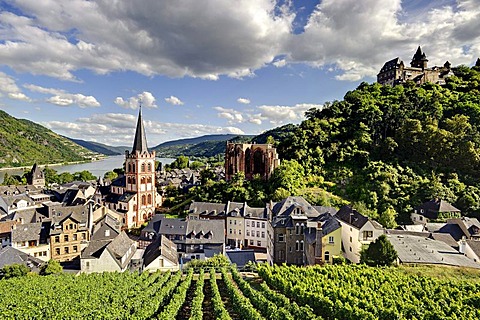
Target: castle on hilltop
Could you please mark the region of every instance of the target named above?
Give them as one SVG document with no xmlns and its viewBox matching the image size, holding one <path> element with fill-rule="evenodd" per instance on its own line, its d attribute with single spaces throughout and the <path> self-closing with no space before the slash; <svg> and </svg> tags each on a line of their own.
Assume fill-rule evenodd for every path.
<svg viewBox="0 0 480 320">
<path fill-rule="evenodd" d="M 430 68 L 427 67 L 428 61 L 426 55 L 419 46 L 410 63 L 410 67 L 406 66 L 403 61 L 399 59 L 399 57 L 386 62 L 381 69 L 377 76 L 377 82 L 381 84 L 396 85 L 404 83 L 409 80 L 414 82 L 417 84 L 422 84 L 428 82 L 442 85 L 445 84 L 445 79 L 454 74 L 451 70 L 451 65 L 449 61 L 446 61 L 442 67 L 435 66 Z"/>
</svg>

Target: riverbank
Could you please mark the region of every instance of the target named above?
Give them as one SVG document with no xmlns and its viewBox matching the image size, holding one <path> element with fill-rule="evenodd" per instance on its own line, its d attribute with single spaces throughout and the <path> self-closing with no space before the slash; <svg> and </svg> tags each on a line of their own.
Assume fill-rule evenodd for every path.
<svg viewBox="0 0 480 320">
<path fill-rule="evenodd" d="M 99 157 L 95 159 L 79 161 L 65 162 L 61 163 L 45 164 L 38 164 L 38 167 L 42 168 L 49 167 L 55 167 L 69 165 L 82 164 L 94 162 L 103 160 L 107 158 L 107 156 L 103 157 Z M 34 166 L 32 165 L 28 166 L 12 167 L 4 167 L 0 168 L 0 172 L 3 171 L 16 171 L 30 169 Z"/>
</svg>

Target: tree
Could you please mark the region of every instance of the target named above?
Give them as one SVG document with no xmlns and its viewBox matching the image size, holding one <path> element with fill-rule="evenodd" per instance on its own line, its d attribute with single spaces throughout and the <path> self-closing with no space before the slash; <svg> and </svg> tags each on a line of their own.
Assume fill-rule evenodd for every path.
<svg viewBox="0 0 480 320">
<path fill-rule="evenodd" d="M 291 194 L 295 194 L 298 190 L 304 186 L 304 182 L 305 174 L 304 168 L 295 160 L 286 160 L 282 161 L 281 165 L 275 169 L 270 180 L 271 186 L 273 192 L 279 188 L 285 189 Z"/>
<path fill-rule="evenodd" d="M 113 171 L 107 171 L 106 173 L 105 171 L 104 178 L 112 181 L 116 178 L 118 177 L 118 173 Z"/>
<path fill-rule="evenodd" d="M 7 265 L 2 268 L 0 272 L 3 276 L 6 279 L 15 277 L 19 277 L 27 275 L 30 270 L 28 267 L 22 264 L 10 264 L 12 265 Z"/>
<path fill-rule="evenodd" d="M 393 229 L 398 226 L 397 225 L 396 220 L 397 213 L 393 207 L 388 207 L 386 210 L 381 213 L 379 219 L 379 223 L 386 228 Z"/>
<path fill-rule="evenodd" d="M 385 235 L 381 235 L 377 240 L 373 242 L 365 249 L 361 250 L 361 262 L 371 266 L 389 266 L 393 264 L 397 260 L 398 255 L 395 249 Z"/>
<path fill-rule="evenodd" d="M 190 169 L 195 170 L 205 166 L 205 163 L 204 163 L 200 161 L 194 161 L 189 165 Z"/>
<path fill-rule="evenodd" d="M 87 181 L 96 180 L 96 177 L 90 172 L 86 170 L 82 170 L 84 171 L 76 172 L 74 174 L 74 180 L 81 181 Z"/>
<path fill-rule="evenodd" d="M 179 156 L 178 158 L 169 165 L 168 164 L 168 168 L 173 169 L 181 169 L 188 168 L 189 166 L 189 158 L 185 156 Z"/>
<path fill-rule="evenodd" d="M 40 269 L 40 274 L 43 275 L 59 274 L 60 273 L 63 271 L 63 268 L 58 261 L 52 259 L 48 261 L 48 263 L 43 265 Z"/>
<path fill-rule="evenodd" d="M 73 181 L 74 181 L 74 176 L 69 172 L 62 172 L 58 177 L 59 183 L 62 184 L 69 183 Z"/>
<path fill-rule="evenodd" d="M 43 170 L 46 184 L 49 185 L 53 183 L 60 183 L 59 178 L 56 170 L 53 169 L 46 166 Z"/>
<path fill-rule="evenodd" d="M 2 184 L 7 186 L 10 185 L 19 185 L 20 183 L 20 181 L 14 176 L 8 174 L 8 172 L 6 172 L 4 176 L 3 182 Z"/>
</svg>

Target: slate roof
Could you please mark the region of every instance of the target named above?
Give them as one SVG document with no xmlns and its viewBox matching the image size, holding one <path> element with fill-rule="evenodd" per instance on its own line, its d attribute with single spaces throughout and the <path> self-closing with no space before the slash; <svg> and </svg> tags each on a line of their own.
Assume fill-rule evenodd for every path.
<svg viewBox="0 0 480 320">
<path fill-rule="evenodd" d="M 21 264 L 25 265 L 34 271 L 37 271 L 42 264 L 45 262 L 41 260 L 19 250 L 15 248 L 8 246 L 0 249 L 0 269 L 7 265 L 17 264 Z"/>
<path fill-rule="evenodd" d="M 170 261 L 174 263 L 178 264 L 178 259 L 177 248 L 176 244 L 175 244 L 164 236 L 161 236 L 156 239 L 149 245 L 146 248 L 143 257 L 144 261 L 144 265 L 147 266 L 153 261 L 161 255 L 162 255 Z"/>
<path fill-rule="evenodd" d="M 430 233 L 428 237 L 432 239 L 441 241 L 447 244 L 453 248 L 458 249 L 459 245 L 457 241 L 449 234 L 447 233 Z"/>
<path fill-rule="evenodd" d="M 11 221 L 4 221 L 0 222 L 0 234 L 11 233 L 12 227 L 12 226 L 17 224 L 19 222 L 10 220 Z"/>
<path fill-rule="evenodd" d="M 163 219 L 160 225 L 159 234 L 166 235 L 186 235 L 187 231 L 187 221 L 184 219 L 180 219 L 167 218 Z"/>
<path fill-rule="evenodd" d="M 106 248 L 106 246 L 112 241 L 110 240 L 93 240 L 91 241 L 90 241 L 87 247 L 82 251 L 81 256 L 82 259 L 87 259 L 100 258 L 101 255 Z"/>
<path fill-rule="evenodd" d="M 353 226 L 358 229 L 360 229 L 369 221 L 371 221 L 375 228 L 380 229 L 383 227 L 377 222 L 373 220 L 369 220 L 369 218 L 361 214 L 350 206 L 349 205 L 345 205 L 336 213 L 335 218 L 339 219 L 341 221 Z"/>
<path fill-rule="evenodd" d="M 112 181 L 111 186 L 118 187 L 126 187 L 126 175 L 125 177 L 124 175 L 117 178 Z"/>
<path fill-rule="evenodd" d="M 114 255 L 117 259 L 119 259 L 125 255 L 130 247 L 133 245 L 134 241 L 129 238 L 127 234 L 123 231 L 116 237 L 112 240 L 108 246 L 108 248 Z"/>
<path fill-rule="evenodd" d="M 141 107 L 139 111 L 137 125 L 135 135 L 132 151 L 133 154 L 137 151 L 140 153 L 144 152 L 148 152 L 147 142 L 144 125 L 143 124 Z"/>
<path fill-rule="evenodd" d="M 11 241 L 15 243 L 19 242 L 35 240 L 39 243 L 40 243 L 41 234 L 42 230 L 42 223 L 25 223 L 27 224 L 23 224 L 16 226 L 16 228 L 12 230 L 12 234 Z"/>
<path fill-rule="evenodd" d="M 267 212 L 266 208 L 254 208 L 246 206 L 245 218 L 259 219 L 263 219 L 263 220 L 267 219 Z"/>
<path fill-rule="evenodd" d="M 389 241 L 391 242 L 397 252 L 400 262 L 410 264 L 428 264 L 445 265 L 467 267 L 476 268 L 480 268 L 480 265 L 460 253 L 444 242 L 422 237 L 406 235 L 394 235 L 392 236 L 388 236 Z"/>
<path fill-rule="evenodd" d="M 189 213 L 204 215 L 213 216 L 225 216 L 226 207 L 225 204 L 218 203 L 202 202 L 192 202 L 189 207 Z"/>
<path fill-rule="evenodd" d="M 420 205 L 414 208 L 418 214 L 420 214 L 430 219 L 437 219 L 439 213 L 454 212 L 462 212 L 453 206 L 449 203 L 443 200 L 437 199 L 433 199 Z"/>
<path fill-rule="evenodd" d="M 232 264 L 236 264 L 237 268 L 241 269 L 242 268 L 249 262 L 253 262 L 254 263 L 256 262 L 255 258 L 255 254 L 254 250 L 235 250 L 231 251 L 226 251 L 227 258 L 229 259 Z"/>
<path fill-rule="evenodd" d="M 290 196 L 280 202 L 274 203 L 272 209 L 271 209 L 274 216 L 282 215 L 287 216 L 291 215 L 292 211 L 296 208 L 301 208 L 302 210 L 308 218 L 318 216 L 320 213 L 310 204 L 302 197 L 296 196 L 297 197 Z"/>
<path fill-rule="evenodd" d="M 244 215 L 244 206 L 246 206 L 246 203 L 232 202 L 229 201 L 227 204 L 226 214 L 227 216 L 236 217 L 243 217 Z"/>
<path fill-rule="evenodd" d="M 129 257 L 130 259 L 126 259 L 122 265 L 121 258 L 125 255 L 135 242 L 136 241 L 131 240 L 123 230 L 118 236 L 113 239 L 105 240 L 100 240 L 90 241 L 89 245 L 82 251 L 81 256 L 82 259 L 99 259 L 106 249 L 112 256 L 115 260 L 118 265 L 123 269 L 130 261 L 135 252 L 132 252 Z"/>
<path fill-rule="evenodd" d="M 185 242 L 188 244 L 222 243 L 222 245 L 225 241 L 225 225 L 223 220 L 187 220 L 187 229 Z"/>
<path fill-rule="evenodd" d="M 105 240 L 112 239 L 119 235 L 121 231 L 121 227 L 122 227 L 121 223 L 114 218 L 108 214 L 98 222 L 94 227 L 93 236 L 92 234 L 91 240 Z M 108 229 L 108 235 L 106 234 Z"/>
<path fill-rule="evenodd" d="M 466 242 L 474 253 L 479 257 L 480 257 L 480 241 L 476 240 L 466 240 Z"/>
</svg>

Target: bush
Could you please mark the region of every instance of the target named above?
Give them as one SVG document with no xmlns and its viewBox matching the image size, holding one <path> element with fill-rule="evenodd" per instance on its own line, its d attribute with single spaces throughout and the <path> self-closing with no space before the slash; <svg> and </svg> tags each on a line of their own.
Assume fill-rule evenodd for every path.
<svg viewBox="0 0 480 320">
<path fill-rule="evenodd" d="M 57 274 L 62 273 L 63 269 L 63 268 L 58 261 L 52 259 L 48 261 L 48 263 L 43 265 L 40 270 L 40 274 L 42 275 L 46 275 Z"/>
<path fill-rule="evenodd" d="M 27 275 L 30 271 L 30 270 L 27 266 L 20 264 L 13 264 L 11 265 L 7 265 L 3 267 L 0 271 L 0 273 L 4 275 L 2 276 L 6 279 L 16 277 L 21 277 Z"/>
</svg>

